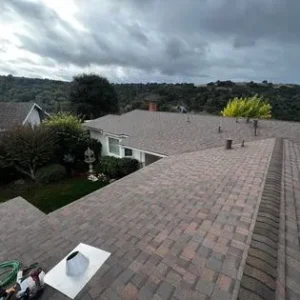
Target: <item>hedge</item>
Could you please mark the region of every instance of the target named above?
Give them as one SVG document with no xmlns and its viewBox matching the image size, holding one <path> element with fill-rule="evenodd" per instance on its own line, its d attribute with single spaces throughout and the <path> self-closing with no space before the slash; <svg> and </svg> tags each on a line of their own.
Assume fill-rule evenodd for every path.
<svg viewBox="0 0 300 300">
<path fill-rule="evenodd" d="M 120 178 L 125 176 L 139 169 L 139 163 L 136 159 L 128 158 L 118 158 L 110 156 L 105 156 L 100 159 L 98 164 L 95 166 L 95 170 L 97 174 L 101 174 L 102 173 L 109 177 L 111 179 Z"/>
</svg>

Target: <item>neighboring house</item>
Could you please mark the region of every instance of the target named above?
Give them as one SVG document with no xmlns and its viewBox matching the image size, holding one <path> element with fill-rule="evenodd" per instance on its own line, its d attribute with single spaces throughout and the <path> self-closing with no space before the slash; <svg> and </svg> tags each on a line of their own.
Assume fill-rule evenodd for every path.
<svg viewBox="0 0 300 300">
<path fill-rule="evenodd" d="M 39 125 L 47 113 L 43 111 L 41 107 L 35 103 L 31 102 L 21 102 L 17 103 L 5 102 L 0 102 L 0 131 L 5 131 L 18 125 L 24 125 L 29 124 L 33 126 L 35 125 Z"/>
<path fill-rule="evenodd" d="M 252 122 L 246 124 L 245 120 L 240 120 L 237 124 L 235 118 L 226 118 L 222 117 L 205 115 L 172 113 L 156 111 L 156 104 L 150 102 L 149 107 L 149 111 L 141 110 L 136 110 L 120 115 L 109 115 L 93 120 L 86 122 L 84 126 L 89 129 L 91 137 L 99 140 L 102 144 L 102 155 L 107 155 L 119 157 L 132 157 L 140 161 L 143 165 L 147 165 L 163 157 L 183 153 L 221 146 L 225 144 L 225 139 L 233 138 L 233 143 L 242 143 L 242 140 L 248 141 L 272 137 L 283 137 L 295 140 L 300 140 L 300 123 L 269 120 L 259 120 L 256 135 L 254 135 L 254 127 Z"/>
<path fill-rule="evenodd" d="M 115 115 L 108 115 L 94 120 L 88 121 L 83 125 L 89 129 L 91 137 L 98 140 L 102 143 L 102 154 L 103 156 L 128 157 L 135 158 L 144 166 L 156 161 L 163 157 L 168 156 L 164 154 L 145 148 L 137 148 L 125 142 L 131 137 L 138 136 L 142 137 L 142 132 L 138 133 L 139 131 L 143 131 L 143 127 L 135 123 L 137 120 L 142 121 L 139 117 L 139 113 L 143 114 L 143 111 L 136 110 L 136 115 L 132 115 L 130 112 L 121 116 Z M 150 109 L 154 109 L 152 105 Z M 140 117 L 143 118 L 142 114 Z"/>
</svg>

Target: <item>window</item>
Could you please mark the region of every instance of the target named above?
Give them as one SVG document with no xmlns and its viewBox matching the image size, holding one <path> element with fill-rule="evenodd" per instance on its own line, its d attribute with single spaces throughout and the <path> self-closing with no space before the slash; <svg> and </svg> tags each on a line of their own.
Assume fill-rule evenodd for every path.
<svg viewBox="0 0 300 300">
<path fill-rule="evenodd" d="M 125 150 L 125 156 L 132 156 L 132 150 L 127 148 L 123 149 Z"/>
<path fill-rule="evenodd" d="M 109 145 L 109 152 L 116 155 L 120 156 L 120 152 L 119 141 L 118 139 L 109 137 L 108 139 Z"/>
</svg>

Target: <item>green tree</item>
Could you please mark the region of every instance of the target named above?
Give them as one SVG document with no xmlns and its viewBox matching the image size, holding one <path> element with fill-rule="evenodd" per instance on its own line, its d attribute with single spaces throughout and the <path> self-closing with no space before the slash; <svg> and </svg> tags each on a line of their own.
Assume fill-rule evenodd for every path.
<svg viewBox="0 0 300 300">
<path fill-rule="evenodd" d="M 300 85 L 290 84 L 254 83 L 234 83 L 230 81 L 220 81 L 216 82 L 212 82 L 206 85 L 182 84 L 150 83 L 143 84 L 139 83 L 135 84 L 112 84 L 117 94 L 120 112 L 124 113 L 133 109 L 147 109 L 144 96 L 147 94 L 157 94 L 160 98 L 158 105 L 159 110 L 172 111 L 180 103 L 184 104 L 190 112 L 201 112 L 206 111 L 212 114 L 218 114 L 226 105 L 231 99 L 252 97 L 257 94 L 267 100 L 272 107 L 272 118 L 280 120 L 295 121 L 300 121 Z M 15 102 L 28 100 L 37 102 L 43 109 L 50 113 L 54 113 L 60 111 L 70 111 L 72 107 L 77 107 L 80 103 L 70 102 L 70 89 L 71 83 L 67 82 L 45 79 L 39 79 L 0 75 L 0 101 L 11 101 Z"/>
<path fill-rule="evenodd" d="M 82 121 L 79 117 L 67 112 L 59 112 L 59 113 L 51 115 L 51 116 L 43 121 L 43 125 L 50 128 L 60 132 L 62 133 L 65 132 L 71 132 L 73 133 L 82 132 Z"/>
<path fill-rule="evenodd" d="M 56 157 L 58 162 L 63 164 L 69 166 L 75 165 L 77 161 L 83 161 L 84 157 L 84 151 L 89 147 L 94 151 L 97 157 L 101 154 L 101 143 L 94 139 L 90 138 L 89 134 L 82 126 L 82 120 L 77 116 L 75 116 L 70 113 L 63 112 L 59 112 L 59 113 L 52 115 L 47 119 L 43 121 L 43 126 L 51 130 L 55 134 L 57 141 L 58 146 L 56 152 Z"/>
<path fill-rule="evenodd" d="M 35 180 L 36 171 L 40 167 L 44 165 L 52 159 L 56 146 L 56 140 L 55 136 L 51 131 L 44 127 L 40 126 L 30 127 L 32 126 L 25 126 L 21 127 L 17 127 L 2 134 L 0 140 L 0 168 L 14 167 L 19 172 L 29 177 L 33 180 Z"/>
<path fill-rule="evenodd" d="M 74 77 L 71 84 L 70 95 L 70 99 L 75 105 L 77 114 L 82 115 L 86 119 L 93 119 L 104 115 L 110 113 L 117 113 L 119 109 L 118 106 L 118 100 L 117 95 L 113 86 L 109 82 L 106 78 L 93 74 L 83 74 Z"/>
<path fill-rule="evenodd" d="M 257 118 L 266 119 L 271 118 L 271 112 L 272 108 L 270 104 L 266 102 L 260 97 L 256 95 L 248 98 L 234 98 L 233 100 L 229 101 L 225 108 L 221 112 L 221 114 L 226 117 L 243 117 L 248 119 L 253 118 Z"/>
</svg>

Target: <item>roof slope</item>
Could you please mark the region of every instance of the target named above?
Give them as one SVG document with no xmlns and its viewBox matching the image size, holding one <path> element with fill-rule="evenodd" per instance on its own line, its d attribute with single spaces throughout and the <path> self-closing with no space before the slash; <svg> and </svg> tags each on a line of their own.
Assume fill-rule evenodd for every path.
<svg viewBox="0 0 300 300">
<path fill-rule="evenodd" d="M 116 134 L 124 134 L 130 136 L 121 142 L 125 146 L 167 155 L 189 152 L 215 147 L 222 146 L 226 138 L 231 138 L 236 142 L 255 140 L 272 137 L 283 137 L 300 141 L 300 123 L 269 120 L 260 120 L 258 123 L 257 136 L 254 136 L 253 122 L 247 123 L 242 119 L 237 124 L 235 119 L 215 116 L 182 114 L 177 113 L 157 112 L 152 112 L 139 110 L 135 110 L 120 116 L 113 116 L 111 115 L 88 122 L 86 126 L 91 129 L 100 129 L 106 132 Z M 221 133 L 218 133 L 219 126 L 221 126 Z"/>
<path fill-rule="evenodd" d="M 25 228 L 35 222 L 39 220 L 46 215 L 43 213 L 27 201 L 21 197 L 18 197 L 4 203 L 0 203 L 0 226 L 1 230 L 0 235 L 0 240 L 2 243 L 2 237 L 11 235 L 21 227 Z"/>
<path fill-rule="evenodd" d="M 30 111 L 32 107 L 32 106 L 36 104 L 32 102 L 24 102 L 14 103 L 0 102 L 0 129 L 7 129 L 17 125 L 22 125 L 23 122 Z"/>
<path fill-rule="evenodd" d="M 239 293 L 239 299 L 276 299 L 277 283 L 283 284 L 285 277 L 280 275 L 280 271 L 279 262 L 282 262 L 282 257 L 278 257 L 279 248 L 284 249 L 280 244 L 279 237 L 283 235 L 283 230 L 280 230 L 281 185 L 282 181 L 283 151 L 283 143 L 281 139 L 276 139 L 265 183 L 251 240 L 241 282 Z M 283 297 L 285 300 L 289 298 Z"/>
<path fill-rule="evenodd" d="M 283 162 L 283 172 L 284 176 L 283 181 L 283 186 L 281 198 L 281 213 L 283 216 L 280 221 L 282 231 L 279 237 L 279 243 L 280 249 L 279 253 L 280 257 L 279 271 L 281 276 L 279 277 L 281 290 L 280 297 L 279 299 L 300 299 L 300 145 L 285 139 L 283 145 L 284 151 Z"/>
<path fill-rule="evenodd" d="M 222 148 L 217 148 L 167 157 L 79 200 L 49 215 L 40 222 L 35 222 L 30 229 L 19 228 L 14 235 L 2 236 L 1 256 L 3 260 L 15 258 L 19 258 L 26 264 L 38 260 L 47 271 L 79 243 L 84 242 L 113 253 L 76 299 L 190 299 L 227 299 L 237 294 L 247 252 L 247 245 L 251 236 L 270 160 L 274 145 L 274 138 L 247 143 L 245 148 L 237 147 L 229 151 Z M 41 299 L 68 299 L 62 295 L 48 287 Z"/>
</svg>

